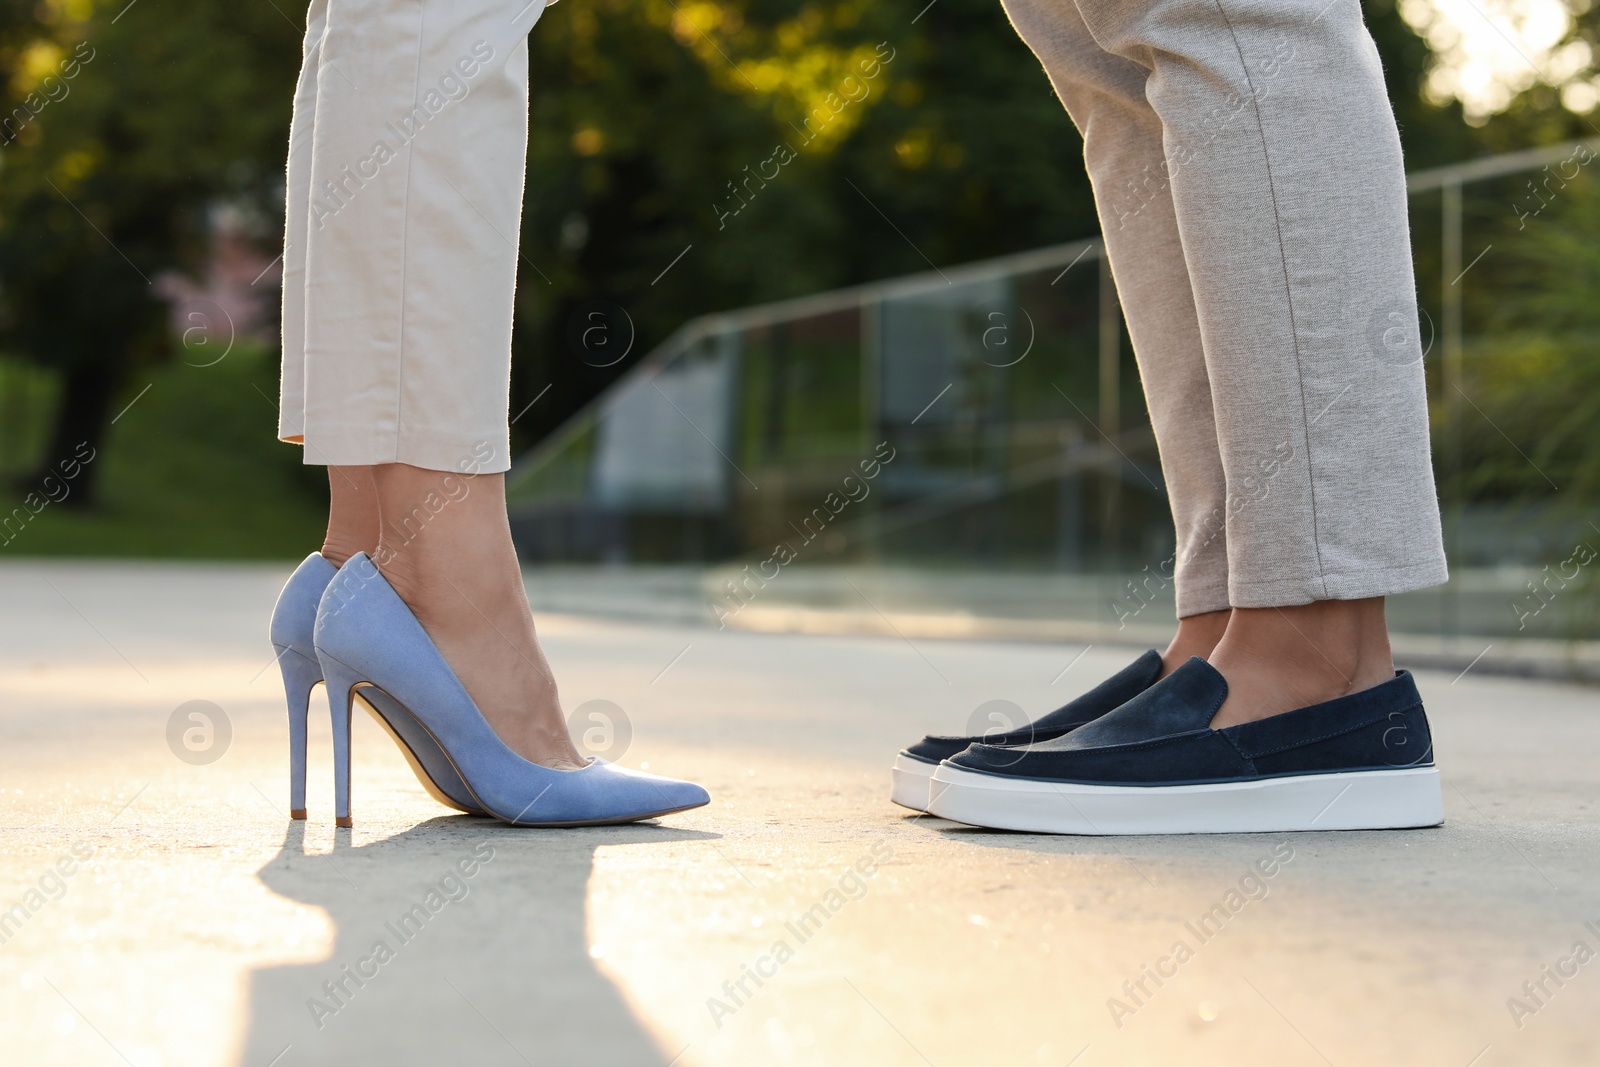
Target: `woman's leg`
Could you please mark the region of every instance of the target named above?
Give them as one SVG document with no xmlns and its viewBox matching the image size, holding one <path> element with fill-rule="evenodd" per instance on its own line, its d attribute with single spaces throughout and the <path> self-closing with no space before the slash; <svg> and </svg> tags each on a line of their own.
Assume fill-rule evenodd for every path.
<svg viewBox="0 0 1600 1067">
<path fill-rule="evenodd" d="M 555 684 L 538 643 L 509 532 L 502 474 L 510 465 L 507 416 L 512 312 L 526 147 L 528 81 L 526 36 L 542 5 L 483 0 L 321 0 L 313 7 L 291 150 L 289 248 L 300 238 L 298 301 L 286 298 L 284 401 L 284 438 L 303 437 L 307 462 L 329 464 L 332 501 L 324 556 L 337 563 L 366 550 L 422 623 L 496 732 L 520 755 L 555 767 L 581 762 L 566 733 Z"/>
<path fill-rule="evenodd" d="M 543 5 L 499 0 L 330 0 L 318 56 L 306 228 L 304 343 L 305 436 L 308 461 L 336 465 L 403 463 L 435 470 L 491 473 L 509 469 L 507 414 L 512 313 L 526 152 L 528 83 L 526 35 Z"/>
<path fill-rule="evenodd" d="M 1400 147 L 1377 56 L 1355 0 L 1078 0 L 1098 44 L 1149 71 L 1145 95 L 1163 127 L 1166 172 L 1203 341 L 1228 496 L 1226 531 L 1230 625 L 1210 660 L 1231 683 L 1217 725 L 1259 718 L 1369 686 L 1392 676 L 1381 597 L 1443 582 L 1446 573 L 1432 473 Z"/>
<path fill-rule="evenodd" d="M 1163 657 L 1166 674 L 1193 656 L 1209 657 L 1230 617 L 1225 529 L 1227 498 L 1201 334 L 1165 168 L 1162 123 L 1146 99 L 1147 69 L 1106 51 L 1092 38 L 1073 0 L 1006 0 L 1006 10 L 1019 34 L 1039 58 L 1083 138 L 1086 165 L 1094 190 L 1107 250 L 1138 363 L 1168 489 L 1176 532 L 1174 571 L 1179 629 Z"/>
<path fill-rule="evenodd" d="M 336 566 L 341 566 L 358 551 L 374 555 L 379 545 L 380 515 L 374 467 L 356 467 L 328 467 L 330 502 L 328 527 L 320 554 Z"/>
<path fill-rule="evenodd" d="M 303 42 L 303 61 L 294 96 L 286 177 L 286 225 L 283 251 L 281 324 L 282 328 L 279 439 L 303 444 L 305 413 L 306 262 L 309 227 L 317 80 L 321 62 L 321 46 L 327 23 L 327 0 L 312 0 L 307 13 L 307 27 Z"/>
<path fill-rule="evenodd" d="M 494 730 L 512 750 L 532 761 L 558 767 L 579 767 L 583 761 L 569 739 L 554 677 L 538 641 L 509 528 L 502 474 L 461 475 L 400 464 L 386 464 L 374 468 L 381 528 L 375 559 L 386 579 L 409 605 Z"/>
</svg>

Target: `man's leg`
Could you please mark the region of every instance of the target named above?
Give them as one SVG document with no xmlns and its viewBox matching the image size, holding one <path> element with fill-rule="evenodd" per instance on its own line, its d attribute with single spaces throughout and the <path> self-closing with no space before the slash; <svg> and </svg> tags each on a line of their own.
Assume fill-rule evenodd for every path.
<svg viewBox="0 0 1600 1067">
<path fill-rule="evenodd" d="M 1107 52 L 1094 40 L 1073 0 L 1006 0 L 1006 10 L 1019 34 L 1039 58 L 1084 140 L 1086 165 L 1093 187 L 1112 270 L 1129 328 L 1160 453 L 1176 529 L 1176 548 L 1173 562 L 1180 630 L 1163 657 L 1166 674 L 1193 656 L 1208 656 L 1222 635 L 1229 616 L 1226 522 L 1228 502 L 1201 333 L 1175 212 L 1165 158 L 1162 122 L 1145 97 L 1149 70 L 1130 60 Z"/>
<path fill-rule="evenodd" d="M 1146 96 L 1162 127 L 1168 180 L 1203 343 L 1227 496 L 1228 602 L 1236 609 L 1212 662 L 1231 684 L 1217 726 L 1263 717 L 1374 685 L 1392 675 L 1380 597 L 1441 583 L 1446 573 L 1431 464 L 1400 146 L 1377 55 L 1354 0 L 1078 0 L 1089 29 L 1102 47 L 1147 71 Z"/>
</svg>

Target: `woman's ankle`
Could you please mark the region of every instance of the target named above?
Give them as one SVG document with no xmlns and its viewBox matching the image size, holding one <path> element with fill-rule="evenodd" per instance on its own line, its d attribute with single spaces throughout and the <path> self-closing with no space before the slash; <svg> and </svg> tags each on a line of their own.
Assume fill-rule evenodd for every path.
<svg viewBox="0 0 1600 1067">
<path fill-rule="evenodd" d="M 379 510 L 374 468 L 367 466 L 329 466 L 328 471 L 330 494 L 329 522 L 320 554 L 336 566 L 341 566 L 357 552 L 375 553 L 379 539 Z"/>
<path fill-rule="evenodd" d="M 359 552 L 366 552 L 371 555 L 376 545 L 338 541 L 327 537 L 318 551 L 321 555 L 336 567 L 341 567 L 353 556 Z"/>
<path fill-rule="evenodd" d="M 525 758 L 554 767 L 581 767 L 582 761 L 567 732 L 556 682 L 535 632 L 506 515 L 503 475 L 468 475 L 387 464 L 376 471 L 382 530 L 374 559 L 396 593 L 406 602 L 502 741 Z"/>
</svg>

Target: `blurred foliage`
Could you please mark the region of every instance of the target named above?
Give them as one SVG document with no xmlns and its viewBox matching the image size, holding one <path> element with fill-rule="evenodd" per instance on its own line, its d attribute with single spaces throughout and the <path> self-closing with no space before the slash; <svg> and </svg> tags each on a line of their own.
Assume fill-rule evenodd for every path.
<svg viewBox="0 0 1600 1067">
<path fill-rule="evenodd" d="M 551 431 L 692 315 L 1089 236 L 1097 227 L 1077 136 L 1036 61 L 992 0 L 748 0 L 565 0 L 546 11 L 531 37 L 533 88 L 523 250 L 527 259 L 519 283 L 513 385 L 516 443 L 525 448 Z M 205 0 L 0 0 L 0 351 L 47 369 L 58 379 L 51 422 L 24 451 L 38 470 L 6 472 L 29 482 L 83 439 L 108 454 L 89 476 L 104 477 L 105 530 L 136 514 L 132 500 L 186 499 L 189 465 L 156 457 L 213 438 L 218 508 L 254 515 L 244 496 L 260 491 L 299 516 L 282 528 L 300 530 L 323 502 L 316 473 L 230 466 L 240 412 L 275 396 L 271 381 L 175 361 L 163 311 L 148 281 L 168 268 L 197 272 L 205 252 L 206 213 L 221 202 L 258 221 L 264 247 L 275 250 L 291 95 L 300 57 L 304 3 L 236 4 Z M 1429 52 L 1387 0 L 1368 0 L 1368 13 L 1413 168 L 1574 135 L 1585 123 L 1532 90 L 1482 129 L 1466 126 L 1457 108 L 1429 105 L 1419 91 Z M 604 369 L 586 364 L 568 336 L 587 305 L 603 300 L 625 307 L 636 331 L 629 358 Z M 143 412 L 176 410 L 156 394 L 169 390 L 189 405 L 181 430 Z M 228 555 L 226 543 L 193 536 L 195 517 L 171 543 Z M 106 437 L 111 416 L 150 382 L 157 384 Z M 272 442 L 269 419 L 262 452 L 297 464 L 298 451 Z M 149 479 L 120 465 L 120 450 L 151 463 Z M 1581 365 L 1550 378 L 1580 388 Z M 134 551 L 127 539 L 105 542 L 101 551 Z M 1569 342 L 1545 338 L 1551 352 L 1576 352 Z M 1550 267 L 1575 295 L 1573 274 Z M 87 481 L 72 503 L 93 498 Z M 136 444 L 131 426 L 154 436 Z"/>
<path fill-rule="evenodd" d="M 524 246 L 551 283 L 526 269 L 521 280 L 515 412 L 551 384 L 551 392 L 516 425 L 524 445 L 544 435 L 691 315 L 1070 240 L 1094 232 L 1096 224 L 1078 138 L 1036 61 L 1012 31 L 997 0 L 941 0 L 918 20 L 919 3 L 849 0 L 801 3 L 752 0 L 689 4 L 660 0 L 580 0 L 549 8 L 532 36 L 535 86 Z M 568 323 L 596 298 L 623 305 L 639 332 L 631 360 L 603 370 L 587 366 L 567 340 Z M 795 154 L 771 179 L 771 160 L 782 146 Z"/>
<path fill-rule="evenodd" d="M 201 368 L 179 360 L 143 370 L 126 400 L 150 387 L 117 421 L 77 478 L 60 478 L 60 456 L 49 462 L 58 473 L 28 508 L 20 491 L 0 492 L 0 518 L 10 518 L 0 556 L 46 555 L 292 559 L 319 545 L 326 519 L 326 493 L 320 470 L 302 467 L 298 450 L 276 442 L 277 351 L 240 344 L 221 363 Z M 92 508 L 73 507 L 87 471 L 100 472 L 99 504 Z M 0 381 L 18 372 L 0 362 Z M 18 526 L 18 509 L 36 513 Z"/>
<path fill-rule="evenodd" d="M 64 381 L 56 417 L 36 475 L 83 443 L 99 448 L 119 394 L 136 367 L 170 359 L 165 312 L 150 283 L 163 269 L 196 267 L 206 248 L 206 210 L 223 199 L 267 219 L 279 214 L 287 119 L 300 31 L 273 5 L 239 5 L 220 0 L 150 0 L 101 6 L 85 0 L 5 0 L 0 5 L 0 105 L 4 114 L 0 153 L 0 335 L 7 350 L 56 368 Z M 99 469 L 91 465 L 73 503 L 91 501 Z"/>
<path fill-rule="evenodd" d="M 1534 218 L 1520 219 L 1507 210 L 1494 244 L 1491 281 L 1478 284 L 1495 295 L 1484 307 L 1478 336 L 1471 339 L 1464 360 L 1465 392 L 1470 396 L 1462 437 L 1469 492 L 1474 498 L 1509 500 L 1549 498 L 1600 521 L 1600 434 L 1600 283 L 1600 179 L 1594 172 L 1600 161 L 1592 157 L 1572 181 L 1553 180 L 1550 206 Z"/>
<path fill-rule="evenodd" d="M 1514 230 L 1507 222 L 1505 237 L 1493 251 L 1505 253 L 1487 290 L 1492 292 L 1482 334 L 1464 353 L 1465 406 L 1457 406 L 1435 429 L 1460 441 L 1463 498 L 1523 513 L 1542 530 L 1544 574 L 1558 576 L 1522 609 L 1534 608 L 1554 590 L 1573 589 L 1562 608 L 1567 634 L 1592 638 L 1600 634 L 1600 568 L 1591 564 L 1600 545 L 1600 360 L 1600 180 L 1594 156 L 1574 181 L 1553 183 L 1552 206 Z"/>
</svg>

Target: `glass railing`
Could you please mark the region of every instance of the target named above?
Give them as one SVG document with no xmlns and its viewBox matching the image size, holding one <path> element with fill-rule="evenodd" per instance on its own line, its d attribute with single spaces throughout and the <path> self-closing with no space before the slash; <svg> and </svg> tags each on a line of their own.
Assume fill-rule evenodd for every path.
<svg viewBox="0 0 1600 1067">
<path fill-rule="evenodd" d="M 691 320 L 603 396 L 515 466 L 507 487 L 519 549 L 528 561 L 688 566 L 712 616 L 738 610 L 783 575 L 807 574 L 764 602 L 822 610 L 832 605 L 1019 618 L 1079 620 L 1101 626 L 1170 617 L 1171 591 L 1161 576 L 1174 544 L 1157 452 L 1099 240 L 1089 241 Z M 1597 637 L 1595 584 L 1582 545 L 1600 546 L 1600 439 L 1591 416 L 1600 400 L 1600 300 L 1600 186 L 1592 175 L 1595 144 L 1579 143 L 1425 172 L 1411 178 L 1416 265 L 1435 434 L 1435 458 L 1455 576 L 1447 587 L 1395 599 L 1394 625 L 1413 633 L 1557 638 Z"/>
</svg>

